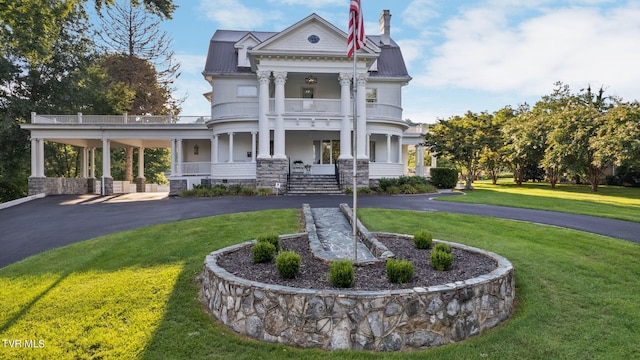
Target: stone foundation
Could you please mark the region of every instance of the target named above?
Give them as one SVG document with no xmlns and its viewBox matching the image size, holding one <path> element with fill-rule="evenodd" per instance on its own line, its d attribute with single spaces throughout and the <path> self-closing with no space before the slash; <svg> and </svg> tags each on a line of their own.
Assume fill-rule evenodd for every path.
<svg viewBox="0 0 640 360">
<path fill-rule="evenodd" d="M 50 195 L 73 194 L 85 194 L 89 193 L 88 181 L 92 179 L 80 178 L 60 178 L 38 177 L 31 177 L 28 179 L 29 195 L 44 194 Z"/>
<path fill-rule="evenodd" d="M 338 159 L 338 162 L 337 162 L 341 188 L 353 188 L 353 159 Z M 369 159 L 357 159 L 357 167 L 356 171 L 357 175 L 357 188 L 369 187 Z"/>
<path fill-rule="evenodd" d="M 287 177 L 289 169 L 289 159 L 256 159 L 256 188 L 266 188 L 275 189 L 276 182 L 281 184 L 280 192 L 282 193 L 286 190 L 287 182 Z"/>
<path fill-rule="evenodd" d="M 138 177 L 135 179 L 136 187 L 136 191 L 137 193 L 141 193 L 146 192 L 146 178 L 142 177 Z"/>
<path fill-rule="evenodd" d="M 113 178 L 109 177 L 102 177 L 101 191 L 101 195 L 105 196 L 109 196 L 114 194 L 114 182 Z"/>
<path fill-rule="evenodd" d="M 182 191 L 187 190 L 188 184 L 187 180 L 185 179 L 175 179 L 173 180 L 169 180 L 170 182 L 170 187 L 169 196 L 179 196 Z"/>
<path fill-rule="evenodd" d="M 480 333 L 495 326 L 510 315 L 514 307 L 515 289 L 515 279 L 512 265 L 508 260 L 496 254 L 454 243 L 448 243 L 450 246 L 484 254 L 495 259 L 498 264 L 497 269 L 488 274 L 464 281 L 425 288 L 394 290 L 367 291 L 302 289 L 254 282 L 233 275 L 217 265 L 217 258 L 246 246 L 252 246 L 255 240 L 216 251 L 206 257 L 203 271 L 201 295 L 207 307 L 217 319 L 238 333 L 260 340 L 275 342 L 307 348 L 319 348 L 329 350 L 346 349 L 384 351 L 397 351 L 436 346 L 457 342 Z M 304 233 L 288 237 L 307 237 Z M 393 235 L 411 239 L 409 235 Z"/>
</svg>

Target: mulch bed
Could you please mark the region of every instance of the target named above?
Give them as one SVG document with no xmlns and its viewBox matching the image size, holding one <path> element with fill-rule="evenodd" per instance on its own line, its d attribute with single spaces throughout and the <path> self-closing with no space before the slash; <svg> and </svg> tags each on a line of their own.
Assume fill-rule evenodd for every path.
<svg viewBox="0 0 640 360">
<path fill-rule="evenodd" d="M 396 255 L 395 259 L 403 259 L 411 261 L 414 266 L 414 277 L 409 283 L 401 284 L 390 283 L 386 277 L 385 262 L 364 266 L 355 266 L 355 285 L 349 290 L 367 290 L 371 291 L 401 289 L 439 285 L 470 279 L 493 271 L 497 266 L 495 260 L 486 256 L 454 248 L 452 252 L 454 256 L 453 266 L 448 271 L 436 271 L 431 266 L 429 258 L 431 250 L 424 250 L 416 249 L 412 241 L 392 236 L 378 235 L 377 239 Z M 281 241 L 281 250 L 293 250 L 301 256 L 301 272 L 295 279 L 285 279 L 276 271 L 275 262 L 255 264 L 252 260 L 251 245 L 217 259 L 218 265 L 236 276 L 250 280 L 264 283 L 308 289 L 335 289 L 328 280 L 329 268 L 328 264 L 318 259 L 312 254 L 307 239 L 289 239 Z"/>
</svg>

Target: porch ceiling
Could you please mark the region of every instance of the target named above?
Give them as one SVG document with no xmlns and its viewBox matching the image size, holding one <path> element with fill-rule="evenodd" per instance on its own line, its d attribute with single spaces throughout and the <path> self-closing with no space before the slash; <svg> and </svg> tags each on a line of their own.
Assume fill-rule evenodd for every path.
<svg viewBox="0 0 640 360">
<path fill-rule="evenodd" d="M 155 148 L 170 148 L 170 139 L 111 139 L 110 142 L 112 148 L 122 148 L 130 146 L 134 147 Z M 83 139 L 47 138 L 46 140 L 48 141 L 81 147 L 87 147 L 102 148 L 102 140 L 98 139 Z"/>
</svg>

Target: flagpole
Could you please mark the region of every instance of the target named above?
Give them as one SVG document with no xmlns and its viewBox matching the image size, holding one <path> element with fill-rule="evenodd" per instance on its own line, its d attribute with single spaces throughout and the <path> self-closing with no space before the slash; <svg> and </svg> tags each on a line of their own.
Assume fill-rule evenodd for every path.
<svg viewBox="0 0 640 360">
<path fill-rule="evenodd" d="M 357 40 L 358 42 L 356 24 L 356 13 L 352 11 L 352 19 L 354 26 L 353 51 L 353 108 L 353 152 L 352 150 L 353 158 L 353 187 L 352 191 L 353 195 L 353 218 L 352 223 L 354 255 L 354 263 L 357 263 L 358 256 L 357 253 L 357 191 L 357 133 Z"/>
</svg>

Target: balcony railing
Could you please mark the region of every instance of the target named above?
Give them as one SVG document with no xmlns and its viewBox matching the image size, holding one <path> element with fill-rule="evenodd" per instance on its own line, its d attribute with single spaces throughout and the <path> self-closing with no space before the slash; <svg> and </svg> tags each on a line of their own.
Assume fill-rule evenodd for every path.
<svg viewBox="0 0 640 360">
<path fill-rule="evenodd" d="M 87 115 L 80 113 L 73 115 L 46 115 L 31 113 L 31 124 L 79 124 L 102 125 L 116 124 L 136 125 L 159 124 L 203 124 L 211 119 L 207 116 L 186 116 L 164 115 L 130 115 L 126 114 L 120 115 Z"/>
</svg>

